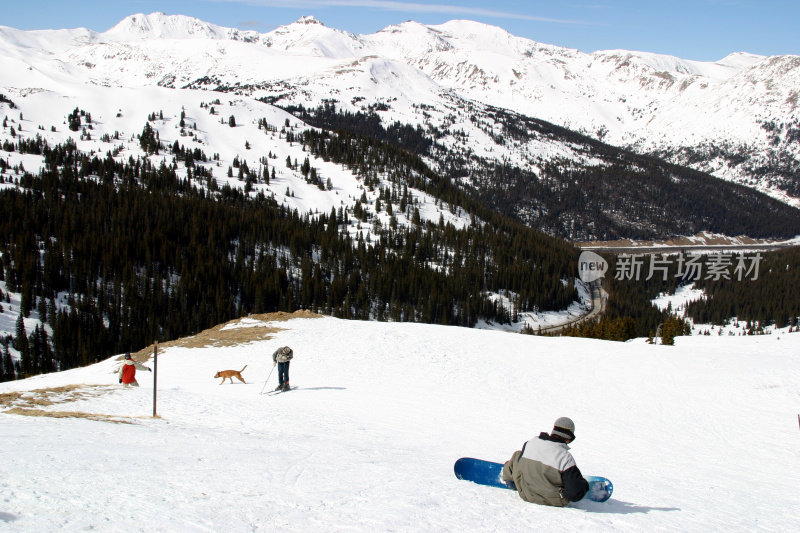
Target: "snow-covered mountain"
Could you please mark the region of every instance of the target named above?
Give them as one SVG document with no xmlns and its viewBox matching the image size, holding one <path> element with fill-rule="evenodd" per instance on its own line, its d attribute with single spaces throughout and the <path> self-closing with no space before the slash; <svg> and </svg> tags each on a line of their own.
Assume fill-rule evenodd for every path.
<svg viewBox="0 0 800 533">
<path fill-rule="evenodd" d="M 158 111 L 167 118 L 153 125 L 164 143 L 188 140 L 220 155 L 216 165 L 224 169 L 243 159 L 254 169 L 265 152 L 303 159 L 306 155 L 281 138 L 248 152 L 242 146 L 253 144 L 261 133 L 249 133 L 262 117 L 290 117 L 262 102 L 310 108 L 333 101 L 339 110 L 377 114 L 385 125 L 397 122 L 417 127 L 437 141 L 442 157 L 427 160 L 438 171 L 458 159 L 457 178 L 476 188 L 491 178 L 491 161 L 526 170 L 535 179 L 547 165 L 577 168 L 613 165 L 614 158 L 600 157 L 583 143 L 530 129 L 522 135 L 510 136 L 506 117 L 498 117 L 497 108 L 559 124 L 612 144 L 664 157 L 764 191 L 794 206 L 799 206 L 800 120 L 797 105 L 800 58 L 792 56 L 762 57 L 738 52 L 712 64 L 653 54 L 623 51 L 605 51 L 588 54 L 513 36 L 501 28 L 468 21 L 453 21 L 433 27 L 409 21 L 369 35 L 357 35 L 327 27 L 311 16 L 266 33 L 224 28 L 189 17 L 156 13 L 132 15 L 102 34 L 85 29 L 25 31 L 0 26 L 0 92 L 18 105 L 22 119 L 8 108 L 5 114 L 21 136 L 40 135 L 50 142 L 61 142 L 72 133 L 63 128 L 68 113 L 77 107 L 92 114 L 95 129 L 78 144 L 82 150 L 105 152 L 109 147 L 97 140 L 107 134 L 118 140 L 115 153 L 123 157 L 136 152 L 135 138 L 149 114 Z M 342 198 L 323 194 L 320 201 L 299 202 L 283 183 L 266 189 L 306 212 L 342 204 Z M 543 205 L 535 198 L 522 201 L 511 214 L 532 225 L 559 207 Z M 237 111 L 239 128 L 228 130 L 213 120 L 200 120 L 192 106 L 207 106 L 215 100 L 223 119 Z M 552 233 L 577 238 L 592 238 L 592 221 L 584 221 L 576 231 L 542 228 Z M 327 173 L 354 177 L 344 205 L 351 207 L 360 193 L 356 177 L 346 169 L 331 169 Z M 625 218 L 612 203 L 596 206 L 609 219 Z M 188 113 L 198 128 L 190 132 L 176 126 L 182 113 Z M 653 227 L 653 220 L 624 221 L 623 228 Z M 569 211 L 555 225 L 569 228 L 573 214 Z M 33 158 L 23 158 L 28 169 L 37 168 Z M 10 128 L 2 128 L 0 139 L 10 139 Z M 434 209 L 429 214 L 436 221 L 441 210 Z M 327 166 L 311 157 L 311 166 Z M 18 156 L 6 155 L 10 167 Z M 289 179 L 299 173 L 283 170 Z M 308 126 L 291 119 L 300 130 Z"/>
<path fill-rule="evenodd" d="M 734 53 L 716 62 L 699 62 L 650 53 L 615 50 L 586 53 L 517 37 L 498 27 L 463 20 L 432 26 L 407 21 L 370 35 L 356 35 L 327 27 L 311 16 L 264 34 L 217 26 L 189 17 L 157 13 L 131 15 L 106 32 L 98 33 L 83 29 L 27 32 L 0 27 L 4 89 L 11 93 L 53 88 L 66 80 L 116 87 L 162 86 L 222 89 L 287 104 L 315 105 L 328 98 L 354 110 L 383 102 L 380 112 L 387 120 L 466 129 L 475 105 L 485 104 L 511 110 L 596 136 L 610 143 L 660 155 L 725 178 L 752 185 L 798 206 L 797 174 L 800 167 L 800 92 L 800 57 Z M 529 147 L 511 154 L 477 138 L 471 144 L 498 157 L 523 158 Z M 423 104 L 432 107 L 423 113 L 418 108 Z"/>
<path fill-rule="evenodd" d="M 771 335 L 751 337 L 722 335 L 679 337 L 675 346 L 652 346 L 639 339 L 624 343 L 584 339 L 536 337 L 431 325 L 302 318 L 252 315 L 158 349 L 157 419 L 153 415 L 153 373 L 138 371 L 139 389 L 121 389 L 114 372 L 122 361 L 118 355 L 87 367 L 0 384 L 0 499 L 0 529 L 7 531 L 97 530 L 102 531 L 438 532 L 597 531 L 791 531 L 796 525 L 800 460 L 796 450 L 800 333 L 775 332 Z M 453 462 L 464 455 L 503 462 L 562 415 L 575 420 L 577 438 L 570 448 L 583 475 L 606 475 L 616 487 L 607 503 L 582 501 L 561 509 L 526 503 L 513 492 L 456 480 Z M 277 384 L 270 353 L 283 344 L 295 349 L 289 377 L 296 390 L 274 396 L 259 395 Z M 214 372 L 244 367 L 244 383 L 219 385 Z M 151 348 L 134 355 L 153 368 Z"/>
</svg>

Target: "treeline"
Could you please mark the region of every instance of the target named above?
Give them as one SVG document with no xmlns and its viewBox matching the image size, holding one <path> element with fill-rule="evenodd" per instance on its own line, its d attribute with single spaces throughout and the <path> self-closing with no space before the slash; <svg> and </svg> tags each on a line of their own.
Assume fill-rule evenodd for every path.
<svg viewBox="0 0 800 533">
<path fill-rule="evenodd" d="M 336 132 L 346 132 L 362 137 L 367 137 L 387 143 L 417 155 L 427 155 L 435 144 L 420 126 L 414 127 L 396 121 L 384 127 L 379 116 L 374 112 L 354 112 L 338 110 L 334 101 L 327 101 L 315 108 L 306 108 L 302 104 L 286 106 L 282 108 L 304 122 L 315 127 Z"/>
<path fill-rule="evenodd" d="M 487 175 L 492 177 L 478 182 L 476 189 L 489 206 L 549 233 L 574 240 L 631 238 L 642 239 L 696 234 L 702 230 L 732 235 L 788 238 L 800 232 L 800 211 L 742 186 L 726 183 L 683 168 L 680 179 L 676 178 L 675 170 L 653 160 L 645 168 L 624 164 L 571 168 L 569 163 L 551 162 L 543 165 L 540 175 L 512 166 L 487 163 Z"/>
<path fill-rule="evenodd" d="M 88 157 L 69 142 L 58 146 L 37 145 L 45 161 L 41 173 L 19 177 L 19 187 L 0 191 L 0 250 L 2 261 L 1 275 L 9 291 L 22 293 L 21 317 L 35 313 L 53 332 L 49 338 L 43 327 L 30 335 L 22 328 L 11 342 L 22 355 L 18 367 L 4 379 L 88 364 L 108 355 L 141 348 L 155 340 L 175 339 L 246 314 L 305 308 L 343 318 L 409 321 L 471 326 L 480 319 L 508 323 L 512 312 L 490 299 L 491 292 L 512 291 L 523 308 L 560 309 L 578 297 L 569 282 L 577 257 L 571 246 L 497 216 L 485 223 L 476 218 L 470 226 L 461 230 L 440 220 L 397 229 L 384 226 L 377 237 L 341 231 L 350 213 L 340 210 L 311 217 L 288 209 L 261 194 L 251 197 L 227 185 L 216 191 L 197 185 L 213 181 L 207 169 L 195 163 L 192 173 L 203 181 L 178 177 L 175 164 L 153 165 L 147 157 L 117 161 L 110 155 Z M 381 145 L 371 147 L 376 153 L 389 150 Z"/>
<path fill-rule="evenodd" d="M 734 235 L 746 235 L 758 238 L 788 238 L 800 233 L 800 210 L 770 198 L 752 189 L 722 181 L 693 170 L 675 167 L 654 159 L 643 159 L 635 163 L 617 162 L 601 166 L 574 167 L 569 161 L 545 163 L 538 174 L 514 166 L 485 162 L 486 177 L 475 182 L 476 193 L 491 207 L 549 233 L 573 240 L 611 240 L 619 238 L 650 239 L 694 234 L 705 231 Z"/>
<path fill-rule="evenodd" d="M 760 252 L 763 259 L 758 266 L 758 272 L 751 268 L 756 253 L 751 251 L 747 254 L 751 259 L 746 266 L 752 271 L 740 277 L 732 275 L 728 278 L 713 279 L 701 279 L 696 282 L 696 287 L 704 290 L 707 298 L 694 302 L 688 306 L 687 315 L 699 323 L 722 325 L 735 316 L 739 321 L 756 322 L 762 327 L 773 324 L 778 327 L 797 326 L 800 319 L 800 247 L 793 247 L 785 250 L 770 252 Z"/>
<path fill-rule="evenodd" d="M 445 178 L 430 170 L 418 156 L 394 145 L 368 137 L 341 131 L 335 132 L 307 130 L 299 137 L 306 150 L 320 158 L 347 166 L 353 172 L 364 177 L 365 186 L 375 184 L 378 175 L 400 186 L 424 191 L 456 211 L 462 210 L 471 215 L 472 223 L 466 234 L 477 231 L 483 234 L 478 241 L 457 243 L 448 238 L 444 240 L 444 248 L 465 249 L 473 256 L 483 257 L 496 267 L 494 277 L 487 286 L 488 290 L 498 292 L 512 286 L 517 289 L 510 289 L 518 295 L 517 304 L 520 309 L 531 309 L 538 306 L 537 301 L 548 301 L 548 309 L 562 309 L 577 298 L 571 283 L 566 293 L 561 290 L 564 281 L 572 278 L 577 253 L 569 244 L 531 229 L 490 209 Z M 437 241 L 443 237 L 433 224 L 427 224 L 425 238 Z M 477 258 L 455 254 L 457 261 L 468 264 Z M 405 206 L 402 196 L 397 203 L 399 210 L 411 211 L 411 203 Z M 541 276 L 540 272 L 550 272 L 551 276 Z M 564 300 L 560 295 L 569 295 L 570 300 Z M 446 227 L 440 219 L 439 228 Z"/>
<path fill-rule="evenodd" d="M 615 341 L 624 341 L 639 337 L 637 332 L 636 320 L 629 316 L 625 317 L 609 318 L 603 317 L 599 319 L 585 322 L 563 329 L 559 335 L 578 337 L 592 338 Z M 683 318 L 663 313 L 663 322 L 659 323 L 658 328 L 647 335 L 649 343 L 659 342 L 665 345 L 673 345 L 675 337 L 691 334 L 691 325 Z M 655 341 L 657 337 L 661 341 Z"/>
<path fill-rule="evenodd" d="M 686 251 L 675 254 L 602 254 L 609 266 L 603 285 L 608 294 L 606 311 L 600 319 L 579 324 L 564 330 L 560 334 L 622 341 L 638 337 L 654 337 L 660 333 L 664 339 L 688 333 L 687 318 L 698 324 L 724 325 L 734 318 L 752 325 L 748 331 L 756 331 L 772 325 L 780 328 L 800 326 L 800 247 L 794 247 L 787 250 L 706 253 L 702 254 Z M 674 294 L 679 288 L 690 285 L 705 292 L 703 297 L 687 303 L 683 309 L 673 309 L 671 304 L 662 310 L 653 305 L 652 301 L 664 294 Z"/>
</svg>

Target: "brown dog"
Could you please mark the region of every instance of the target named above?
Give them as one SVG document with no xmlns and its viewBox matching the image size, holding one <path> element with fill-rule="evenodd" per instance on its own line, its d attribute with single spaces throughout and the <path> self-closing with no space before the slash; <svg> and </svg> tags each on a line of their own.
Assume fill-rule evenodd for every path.
<svg viewBox="0 0 800 533">
<path fill-rule="evenodd" d="M 214 378 L 222 377 L 222 380 L 219 385 L 223 384 L 226 378 L 230 379 L 230 383 L 233 384 L 232 378 L 237 377 L 241 382 L 246 384 L 245 380 L 242 378 L 241 373 L 247 366 L 246 364 L 240 371 L 230 370 L 226 370 L 220 371 L 215 374 Z"/>
</svg>

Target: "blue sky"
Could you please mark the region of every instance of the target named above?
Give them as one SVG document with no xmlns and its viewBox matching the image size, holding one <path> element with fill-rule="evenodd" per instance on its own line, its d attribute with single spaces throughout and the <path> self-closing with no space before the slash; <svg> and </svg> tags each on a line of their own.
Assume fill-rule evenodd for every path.
<svg viewBox="0 0 800 533">
<path fill-rule="evenodd" d="M 563 1 L 451 0 L 426 1 L 384 0 L 94 0 L 26 0 L 6 3 L 0 10 L 0 25 L 23 29 L 48 29 L 86 27 L 96 31 L 105 31 L 127 15 L 155 11 L 192 16 L 220 25 L 266 32 L 310 13 L 328 26 L 356 33 L 372 33 L 392 24 L 413 20 L 427 24 L 438 24 L 453 19 L 471 19 L 502 27 L 514 34 L 546 43 L 575 48 L 588 52 L 604 49 L 626 49 L 671 54 L 682 58 L 713 61 L 739 50 L 764 55 L 800 54 L 800 0 L 567 0 Z"/>
</svg>

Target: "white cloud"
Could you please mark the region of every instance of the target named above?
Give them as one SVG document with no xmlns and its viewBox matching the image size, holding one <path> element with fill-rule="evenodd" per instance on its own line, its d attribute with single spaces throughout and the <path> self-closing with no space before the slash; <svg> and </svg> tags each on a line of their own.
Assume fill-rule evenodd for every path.
<svg viewBox="0 0 800 533">
<path fill-rule="evenodd" d="M 212 1 L 247 4 L 268 7 L 303 8 L 354 7 L 359 7 L 389 11 L 424 13 L 439 13 L 457 15 L 482 16 L 486 17 L 569 24 L 586 24 L 581 21 L 561 19 L 482 8 L 444 4 L 434 4 L 387 0 L 305 0 L 297 1 L 275 0 L 212 0 Z"/>
</svg>

